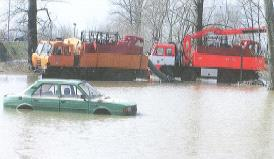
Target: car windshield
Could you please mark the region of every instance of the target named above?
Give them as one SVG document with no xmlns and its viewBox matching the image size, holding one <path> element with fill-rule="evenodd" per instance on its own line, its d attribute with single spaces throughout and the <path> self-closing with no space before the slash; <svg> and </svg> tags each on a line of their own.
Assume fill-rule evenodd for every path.
<svg viewBox="0 0 274 159">
<path fill-rule="evenodd" d="M 85 93 L 91 97 L 97 97 L 102 95 L 95 87 L 90 84 L 86 82 L 82 83 L 78 85 L 85 91 Z"/>
</svg>

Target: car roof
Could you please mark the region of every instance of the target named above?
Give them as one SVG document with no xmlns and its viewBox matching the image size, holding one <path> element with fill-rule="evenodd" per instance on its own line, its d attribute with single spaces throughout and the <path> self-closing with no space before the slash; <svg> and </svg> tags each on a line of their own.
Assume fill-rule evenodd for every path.
<svg viewBox="0 0 274 159">
<path fill-rule="evenodd" d="M 57 79 L 43 78 L 45 79 L 40 79 L 36 81 L 36 82 L 40 84 L 43 83 L 48 83 L 63 84 L 72 84 L 77 85 L 86 81 L 81 80 L 71 79 Z"/>
</svg>

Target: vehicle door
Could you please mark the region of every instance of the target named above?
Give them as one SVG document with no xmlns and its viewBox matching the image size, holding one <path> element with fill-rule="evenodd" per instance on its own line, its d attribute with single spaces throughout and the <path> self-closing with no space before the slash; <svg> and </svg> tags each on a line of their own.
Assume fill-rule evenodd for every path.
<svg viewBox="0 0 274 159">
<path fill-rule="evenodd" d="M 50 83 L 44 83 L 46 84 L 41 84 L 34 92 L 32 96 L 32 105 L 33 105 L 35 109 L 42 109 L 57 110 L 58 112 L 59 108 L 59 100 L 58 85 Z"/>
<path fill-rule="evenodd" d="M 167 47 L 165 51 L 165 55 L 163 60 L 163 64 L 169 66 L 174 66 L 175 64 L 175 48 L 173 47 Z"/>
<path fill-rule="evenodd" d="M 71 111 L 84 112 L 88 112 L 89 102 L 87 99 L 80 98 L 83 93 L 74 85 L 66 84 L 64 84 L 60 86 L 61 93 L 60 100 L 60 111 Z"/>
</svg>

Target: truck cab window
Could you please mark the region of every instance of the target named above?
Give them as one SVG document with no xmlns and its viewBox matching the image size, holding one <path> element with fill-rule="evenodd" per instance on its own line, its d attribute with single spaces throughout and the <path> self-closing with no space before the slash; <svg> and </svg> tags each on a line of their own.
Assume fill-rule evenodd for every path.
<svg viewBox="0 0 274 159">
<path fill-rule="evenodd" d="M 70 47 L 66 46 L 64 48 L 64 55 L 69 56 L 70 55 L 69 48 Z"/>
<path fill-rule="evenodd" d="M 57 55 L 61 55 L 62 53 L 62 46 L 58 46 L 54 48 L 54 54 Z"/>
<path fill-rule="evenodd" d="M 42 50 L 41 49 L 41 54 L 46 55 L 48 55 L 50 53 L 51 49 L 52 46 L 49 44 L 44 44 L 44 46 Z"/>
<path fill-rule="evenodd" d="M 164 49 L 162 48 L 157 48 L 155 51 L 155 55 L 159 56 L 163 56 L 164 54 Z"/>
<path fill-rule="evenodd" d="M 172 56 L 172 49 L 171 48 L 167 48 L 166 51 L 166 56 Z"/>
</svg>

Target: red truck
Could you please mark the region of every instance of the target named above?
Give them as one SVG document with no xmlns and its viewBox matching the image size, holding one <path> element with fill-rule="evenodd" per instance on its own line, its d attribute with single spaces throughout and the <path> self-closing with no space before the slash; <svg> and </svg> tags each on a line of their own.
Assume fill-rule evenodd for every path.
<svg viewBox="0 0 274 159">
<path fill-rule="evenodd" d="M 266 32 L 266 28 L 249 28 L 227 29 L 223 29 L 212 27 L 201 30 L 193 34 L 187 35 L 184 37 L 181 45 L 181 49 L 176 50 L 176 45 L 172 43 L 171 44 L 159 43 L 154 44 L 149 57 L 150 61 L 161 71 L 169 76 L 177 77 L 181 77 L 181 79 L 187 81 L 194 80 L 198 77 L 215 78 L 220 82 L 236 82 L 240 80 L 249 80 L 258 78 L 257 72 L 262 71 L 266 69 L 265 57 L 263 56 L 260 43 L 259 43 L 252 39 L 255 35 Z M 254 35 L 243 39 L 237 39 L 236 36 L 249 35 Z"/>
</svg>

